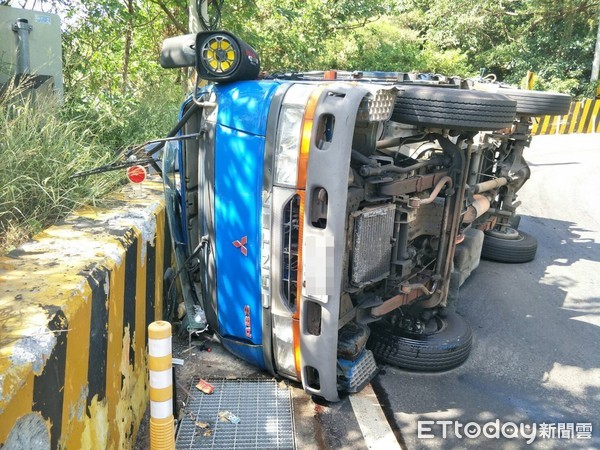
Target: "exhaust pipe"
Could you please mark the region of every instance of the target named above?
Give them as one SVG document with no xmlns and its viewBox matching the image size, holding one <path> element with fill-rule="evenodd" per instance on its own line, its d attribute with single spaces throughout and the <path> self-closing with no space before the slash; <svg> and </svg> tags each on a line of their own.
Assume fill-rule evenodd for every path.
<svg viewBox="0 0 600 450">
<path fill-rule="evenodd" d="M 489 198 L 483 195 L 477 194 L 473 196 L 474 200 L 468 207 L 466 212 L 463 217 L 463 223 L 471 223 L 490 209 L 490 202 Z"/>
<path fill-rule="evenodd" d="M 476 194 L 489 191 L 493 189 L 498 188 L 504 186 L 508 183 L 508 179 L 504 177 L 500 177 L 495 179 L 479 183 L 474 185 L 470 187 L 471 193 Z"/>
</svg>

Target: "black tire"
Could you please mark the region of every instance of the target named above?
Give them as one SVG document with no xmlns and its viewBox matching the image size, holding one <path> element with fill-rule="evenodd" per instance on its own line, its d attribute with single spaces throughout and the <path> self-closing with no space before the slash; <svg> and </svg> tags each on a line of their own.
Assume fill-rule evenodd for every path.
<svg viewBox="0 0 600 450">
<path fill-rule="evenodd" d="M 518 231 L 518 239 L 506 239 L 488 234 L 485 235 L 482 250 L 481 257 L 488 260 L 507 263 L 523 263 L 528 262 L 534 259 L 537 251 L 537 240 L 532 236 L 522 231 Z"/>
<path fill-rule="evenodd" d="M 517 102 L 517 115 L 539 116 L 552 115 L 565 115 L 569 113 L 571 102 L 571 96 L 567 94 L 553 93 L 549 92 L 522 90 L 518 89 L 500 88 L 497 92 L 508 97 Z"/>
<path fill-rule="evenodd" d="M 512 125 L 516 112 L 516 102 L 500 94 L 468 90 L 439 88 L 428 86 L 402 86 L 398 94 L 391 120 L 416 125 L 459 130 L 482 131 L 490 131 L 502 129 Z"/>
<path fill-rule="evenodd" d="M 417 334 L 405 332 L 401 333 L 394 329 L 386 322 L 377 322 L 371 326 L 371 334 L 368 345 L 377 359 L 381 362 L 411 370 L 433 372 L 448 370 L 462 364 L 468 357 L 472 344 L 472 332 L 468 323 L 460 315 L 450 311 L 445 317 L 436 316 L 430 320 L 435 321 L 438 329 L 434 334 Z"/>
</svg>

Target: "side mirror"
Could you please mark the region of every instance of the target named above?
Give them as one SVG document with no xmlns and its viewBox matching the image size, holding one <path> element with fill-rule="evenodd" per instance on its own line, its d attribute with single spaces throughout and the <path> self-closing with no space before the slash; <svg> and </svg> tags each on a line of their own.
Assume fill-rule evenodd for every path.
<svg viewBox="0 0 600 450">
<path fill-rule="evenodd" d="M 196 34 L 185 35 L 169 38 L 163 41 L 160 57 L 160 65 L 164 68 L 194 67 L 196 62 L 196 53 L 195 48 L 196 38 Z"/>
<path fill-rule="evenodd" d="M 206 80 L 216 82 L 227 82 L 256 79 L 260 71 L 260 62 L 259 57 L 255 50 L 246 43 L 234 35 L 226 31 L 207 31 L 198 33 L 166 39 L 163 43 L 160 58 L 161 66 L 165 68 L 190 67 L 195 67 L 200 77 Z"/>
</svg>

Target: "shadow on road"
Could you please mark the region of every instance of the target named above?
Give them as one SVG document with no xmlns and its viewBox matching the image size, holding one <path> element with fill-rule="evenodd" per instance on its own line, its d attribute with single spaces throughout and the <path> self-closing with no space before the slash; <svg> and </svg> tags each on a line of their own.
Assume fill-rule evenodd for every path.
<svg viewBox="0 0 600 450">
<path fill-rule="evenodd" d="M 594 440 L 574 439 L 542 439 L 538 436 L 531 448 L 582 447 L 599 446 L 600 350 L 600 286 L 597 281 L 600 270 L 600 244 L 590 236 L 593 231 L 580 228 L 573 222 L 533 218 L 525 216 L 520 227 L 539 239 L 538 255 L 534 261 L 524 264 L 503 264 L 484 261 L 461 289 L 458 312 L 468 319 L 474 331 L 474 344 L 471 356 L 463 366 L 448 372 L 436 374 L 421 374 L 388 367 L 380 380 L 388 395 L 404 439 L 408 448 L 479 448 L 499 445 L 526 446 L 524 439 L 514 439 L 499 442 L 482 437 L 475 439 L 458 439 L 452 430 L 448 430 L 448 439 L 442 439 L 441 427 L 433 428 L 434 439 L 417 439 L 417 420 L 455 420 L 465 424 L 472 421 L 481 424 L 499 419 L 501 424 L 506 422 L 548 424 L 571 423 L 593 423 Z"/>
</svg>

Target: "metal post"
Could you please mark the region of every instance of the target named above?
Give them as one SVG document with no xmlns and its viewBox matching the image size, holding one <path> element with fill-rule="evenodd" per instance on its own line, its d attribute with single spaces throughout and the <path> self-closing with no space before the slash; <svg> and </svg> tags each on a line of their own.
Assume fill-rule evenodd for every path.
<svg viewBox="0 0 600 450">
<path fill-rule="evenodd" d="M 30 63 L 29 34 L 33 29 L 28 20 L 19 18 L 12 26 L 12 30 L 16 33 L 18 38 L 17 47 L 17 52 L 16 75 L 29 74 L 31 73 Z"/>
</svg>

